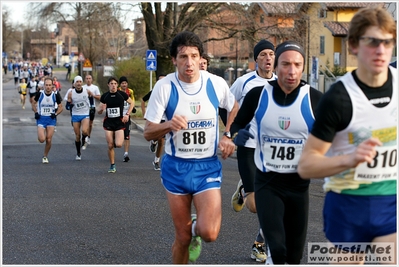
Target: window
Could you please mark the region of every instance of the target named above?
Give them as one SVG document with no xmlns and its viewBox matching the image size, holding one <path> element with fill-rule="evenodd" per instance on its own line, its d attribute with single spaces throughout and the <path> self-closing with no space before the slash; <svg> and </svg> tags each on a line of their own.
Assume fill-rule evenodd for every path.
<svg viewBox="0 0 399 267">
<path fill-rule="evenodd" d="M 71 46 L 76 47 L 78 46 L 77 39 L 78 38 L 71 38 Z"/>
<path fill-rule="evenodd" d="M 327 14 L 326 15 L 326 10 L 324 9 L 319 9 L 318 12 L 318 17 L 321 18 L 326 18 Z"/>
<path fill-rule="evenodd" d="M 320 36 L 320 54 L 325 54 L 325 36 Z"/>
<path fill-rule="evenodd" d="M 261 15 L 260 18 L 260 23 L 262 23 L 263 25 L 264 21 L 264 15 Z"/>
<path fill-rule="evenodd" d="M 230 51 L 233 51 L 234 49 L 234 43 L 230 43 Z"/>
</svg>

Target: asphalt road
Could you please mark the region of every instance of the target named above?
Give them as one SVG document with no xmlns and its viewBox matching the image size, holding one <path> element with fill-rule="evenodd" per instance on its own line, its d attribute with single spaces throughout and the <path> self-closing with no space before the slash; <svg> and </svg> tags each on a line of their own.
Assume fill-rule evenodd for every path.
<svg viewBox="0 0 399 267">
<path fill-rule="evenodd" d="M 19 96 L 13 85 L 13 81 L 3 78 L 2 97 L 2 140 L 3 144 L 2 155 L 3 160 L 2 207 L 3 244 L 2 265 L 68 265 L 72 264 L 105 265 L 121 264 L 128 265 L 154 265 L 171 263 L 171 246 L 174 236 L 174 231 L 164 190 L 161 184 L 158 171 L 153 170 L 152 162 L 154 155 L 149 151 L 147 142 L 138 128 L 131 131 L 130 162 L 123 163 L 123 148 L 116 149 L 116 173 L 107 173 L 109 166 L 106 144 L 101 122 L 102 116 L 96 115 L 91 144 L 82 154 L 82 161 L 75 161 L 74 139 L 68 111 L 64 111 L 58 118 L 57 131 L 54 136 L 48 164 L 41 163 L 44 144 L 38 143 L 34 117 L 29 105 L 24 111 L 19 104 Z M 238 213 L 233 211 L 230 204 L 231 195 L 235 190 L 239 178 L 235 157 L 222 161 L 224 174 L 222 190 L 223 219 L 220 234 L 216 242 L 203 244 L 203 250 L 196 264 L 250 265 L 259 264 L 249 258 L 251 247 L 258 229 L 257 217 L 246 209 Z M 323 181 L 311 181 L 308 242 L 325 242 L 322 230 L 322 209 L 324 194 L 321 187 Z M 56 73 L 61 79 L 64 93 L 71 83 L 63 81 L 66 73 Z M 301 263 L 307 264 L 307 247 Z"/>
</svg>

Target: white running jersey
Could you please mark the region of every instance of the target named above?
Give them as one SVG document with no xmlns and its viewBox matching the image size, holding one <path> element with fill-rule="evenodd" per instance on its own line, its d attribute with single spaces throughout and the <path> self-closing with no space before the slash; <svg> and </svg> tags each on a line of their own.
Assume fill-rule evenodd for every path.
<svg viewBox="0 0 399 267">
<path fill-rule="evenodd" d="M 247 93 L 252 89 L 259 86 L 265 86 L 269 81 L 276 80 L 277 76 L 273 73 L 272 77 L 270 79 L 266 79 L 259 76 L 255 70 L 242 76 L 237 79 L 233 84 L 230 89 L 238 103 L 240 108 L 242 104 Z M 251 134 L 255 136 L 255 139 L 249 138 L 245 144 L 245 147 L 252 148 L 256 148 L 256 133 L 254 129 L 255 125 L 254 119 L 250 121 L 251 126 L 249 130 Z"/>
<path fill-rule="evenodd" d="M 257 108 L 255 112 L 255 127 L 257 143 L 254 157 L 257 168 L 263 172 L 273 171 L 280 173 L 293 173 L 297 172 L 297 166 L 304 146 L 314 122 L 314 116 L 311 105 L 310 98 L 310 86 L 306 84 L 300 88 L 300 91 L 295 101 L 290 106 L 279 106 L 273 99 L 273 88 L 270 84 L 265 86 L 260 96 Z"/>
<path fill-rule="evenodd" d="M 165 150 L 166 154 L 177 157 L 187 159 L 198 159 L 216 156 L 219 138 L 219 128 L 218 107 L 231 111 L 234 106 L 235 100 L 225 80 L 220 77 L 204 71 L 200 71 L 200 78 L 195 83 L 185 83 L 177 79 L 177 73 L 171 73 L 156 83 L 149 101 L 145 117 L 149 121 L 155 123 L 159 123 L 165 113 L 166 121 L 171 120 L 174 115 L 183 115 L 188 119 L 187 129 L 183 130 L 170 132 L 166 135 Z"/>
<path fill-rule="evenodd" d="M 75 89 L 73 90 L 72 91 L 72 97 L 71 95 L 73 107 L 72 108 L 72 115 L 89 115 L 90 109 L 90 104 L 88 92 L 87 90 L 82 88 L 82 92 L 81 93 L 77 93 Z"/>
<path fill-rule="evenodd" d="M 66 93 L 63 100 L 67 101 L 68 100 L 68 96 L 69 92 L 73 90 L 75 88 L 69 88 Z"/>
<path fill-rule="evenodd" d="M 89 86 L 86 84 L 82 86 L 84 89 L 88 89 L 93 95 L 97 96 L 101 95 L 99 88 L 99 87 L 93 84 L 92 84 Z M 95 107 L 95 99 L 94 99 L 92 107 Z"/>
<path fill-rule="evenodd" d="M 367 184 L 378 183 L 393 180 L 397 180 L 398 176 L 397 157 L 397 135 L 398 113 L 398 88 L 397 69 L 390 67 L 390 71 L 392 75 L 393 92 L 389 104 L 384 107 L 377 107 L 372 104 L 356 83 L 351 73 L 348 73 L 340 79 L 347 91 L 351 100 L 353 111 L 351 120 L 347 128 L 341 131 L 337 132 L 329 151 L 333 156 L 353 153 L 359 144 L 371 137 L 377 137 L 384 145 L 376 147 L 377 154 L 372 163 L 364 163 L 360 164 L 355 168 L 349 169 L 325 179 L 324 189 L 327 191 L 331 190 L 338 193 L 346 189 L 356 190 L 363 184 Z M 387 193 L 382 188 L 380 192 L 373 191 L 374 196 L 375 194 L 383 195 Z"/>
<path fill-rule="evenodd" d="M 28 83 L 30 83 L 29 93 L 34 94 L 32 93 L 36 93 L 37 89 L 36 90 L 37 82 L 38 81 L 34 81 L 32 80 Z"/>
<path fill-rule="evenodd" d="M 40 92 L 40 96 L 37 103 L 38 107 L 37 109 L 38 113 L 42 116 L 51 116 L 52 113 L 55 113 L 55 108 L 57 107 L 56 96 L 54 92 L 50 92 L 52 93 L 48 96 L 42 91 Z"/>
</svg>

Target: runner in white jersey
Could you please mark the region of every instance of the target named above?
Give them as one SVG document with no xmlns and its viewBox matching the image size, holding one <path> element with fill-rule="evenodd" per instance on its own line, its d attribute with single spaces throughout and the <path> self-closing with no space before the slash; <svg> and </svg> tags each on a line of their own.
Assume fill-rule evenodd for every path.
<svg viewBox="0 0 399 267">
<path fill-rule="evenodd" d="M 167 196 L 176 233 L 174 242 L 172 246 L 172 259 L 174 264 L 186 264 L 190 261 L 196 261 L 200 254 L 201 248 L 201 238 L 208 242 L 215 241 L 220 230 L 221 222 L 221 197 L 222 167 L 217 155 L 217 149 L 220 148 L 223 160 L 234 152 L 235 146 L 229 137 L 223 136 L 219 141 L 218 107 L 224 108 L 230 112 L 226 128 L 227 132 L 238 109 L 238 105 L 223 78 L 217 76 L 204 71 L 199 71 L 199 63 L 203 50 L 202 42 L 195 33 L 184 31 L 175 36 L 170 47 L 170 54 L 177 71 L 168 75 L 156 83 L 145 114 L 146 122 L 144 133 L 145 140 L 157 140 L 166 134 L 165 154 L 162 161 L 161 172 L 161 177 Z M 192 215 L 191 205 L 194 204 L 196 215 Z M 160 124 L 164 114 L 167 120 Z"/>
<path fill-rule="evenodd" d="M 316 120 L 300 160 L 298 170 L 301 177 L 305 179 L 326 177 L 324 187 L 326 194 L 323 212 L 325 237 L 336 246 L 345 243 L 374 245 L 380 242 L 391 243 L 394 252 L 390 255 L 393 261 L 381 263 L 396 265 L 397 230 L 397 175 L 398 171 L 397 158 L 398 94 L 398 74 L 396 69 L 389 66 L 395 46 L 397 33 L 396 23 L 389 12 L 382 8 L 367 8 L 358 11 L 351 20 L 348 32 L 348 41 L 351 54 L 357 57 L 357 69 L 345 75 L 330 88 L 320 102 L 320 108 L 316 114 Z M 364 254 L 348 256 L 343 264 L 364 263 L 358 256 L 367 256 Z"/>
<path fill-rule="evenodd" d="M 88 136 L 86 137 L 85 141 L 87 145 L 90 145 L 91 142 L 90 137 L 92 130 L 94 120 L 95 116 L 96 106 L 96 101 L 94 100 L 100 100 L 101 94 L 99 87 L 93 84 L 93 79 L 91 75 L 86 75 L 85 79 L 86 83 L 83 87 L 85 89 L 87 89 L 91 91 L 94 97 L 92 106 L 90 108 L 90 120 Z"/>
<path fill-rule="evenodd" d="M 45 89 L 41 91 L 36 94 L 32 104 L 32 108 L 35 114 L 35 118 L 37 121 L 37 127 L 38 139 L 40 143 L 46 142 L 42 159 L 42 163 L 47 164 L 49 163 L 48 154 L 51 148 L 54 131 L 56 124 L 56 119 L 57 115 L 61 113 L 63 109 L 61 97 L 57 94 L 52 91 L 53 81 L 49 77 L 44 80 Z"/>
<path fill-rule="evenodd" d="M 268 81 L 277 79 L 277 76 L 273 72 L 274 58 L 275 60 L 274 49 L 274 45 L 269 41 L 262 39 L 254 46 L 254 59 L 257 64 L 257 70 L 245 74 L 237 79 L 233 84 L 230 89 L 241 107 L 244 98 L 249 91 L 254 87 L 267 85 Z M 238 183 L 237 188 L 233 195 L 231 200 L 232 208 L 237 212 L 241 211 L 245 205 L 252 213 L 256 213 L 255 197 L 254 196 L 254 184 L 256 168 L 254 161 L 254 154 L 256 143 L 254 139 L 248 139 L 245 144 L 237 145 L 237 157 L 238 167 L 241 179 Z M 259 231 L 253 244 L 251 250 L 251 258 L 259 262 L 265 262 L 267 257 L 264 247 L 264 239 L 261 234 L 260 228 Z M 250 131 L 255 134 L 253 131 L 254 127 L 250 127 Z M 254 123 L 253 119 L 250 123 Z"/>
<path fill-rule="evenodd" d="M 81 147 L 84 151 L 87 147 L 85 141 L 89 131 L 89 116 L 90 108 L 94 100 L 90 99 L 93 95 L 90 90 L 82 88 L 82 83 L 83 81 L 81 76 L 76 76 L 74 79 L 74 89 L 68 90 L 67 97 L 66 109 L 71 111 L 71 118 L 75 134 L 75 145 L 77 153 L 75 160 L 81 160 Z"/>
<path fill-rule="evenodd" d="M 301 179 L 296 171 L 297 162 L 303 146 L 314 121 L 313 114 L 315 109 L 322 94 L 301 80 L 305 62 L 305 53 L 300 44 L 292 41 L 287 41 L 276 47 L 274 68 L 279 79 L 269 82 L 264 86 L 255 87 L 248 92 L 237 115 L 231 128 L 232 133 L 239 132 L 235 139 L 235 144 L 245 144 L 250 137 L 256 141 L 256 145 L 254 157 L 256 169 L 254 189 L 257 214 L 269 251 L 265 264 L 299 264 L 303 253 L 307 230 L 307 223 L 309 204 L 309 182 Z M 249 124 L 253 118 L 255 123 Z M 254 134 L 250 131 L 252 127 Z"/>
</svg>

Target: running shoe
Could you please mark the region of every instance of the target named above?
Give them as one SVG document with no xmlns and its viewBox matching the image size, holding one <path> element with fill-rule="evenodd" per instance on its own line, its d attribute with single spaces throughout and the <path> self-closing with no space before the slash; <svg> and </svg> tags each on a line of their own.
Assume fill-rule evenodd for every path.
<svg viewBox="0 0 399 267">
<path fill-rule="evenodd" d="M 189 260 L 190 262 L 194 262 L 199 258 L 201 251 L 202 245 L 200 236 L 192 236 L 191 242 L 189 246 Z M 196 214 L 192 214 L 191 216 L 192 218 L 192 222 L 193 224 L 196 220 Z"/>
<path fill-rule="evenodd" d="M 149 148 L 152 153 L 155 153 L 157 149 L 158 143 L 158 141 L 154 141 L 152 140 L 151 139 Z"/>
<path fill-rule="evenodd" d="M 116 172 L 116 168 L 115 164 L 111 164 L 110 169 L 107 171 L 110 173 L 115 173 Z"/>
<path fill-rule="evenodd" d="M 124 162 L 128 162 L 130 159 L 128 155 L 124 155 L 123 163 Z"/>
<path fill-rule="evenodd" d="M 160 166 L 159 162 L 154 162 L 152 163 L 154 167 L 154 171 L 155 170 L 159 171 L 161 169 Z"/>
<path fill-rule="evenodd" d="M 82 147 L 82 150 L 86 150 L 87 146 L 87 143 L 85 142 Z"/>
<path fill-rule="evenodd" d="M 43 165 L 44 164 L 48 164 L 49 162 L 47 157 L 43 157 L 42 160 Z"/>
<path fill-rule="evenodd" d="M 85 139 L 85 143 L 87 143 L 87 145 L 90 145 L 91 143 L 90 137 L 87 136 Z"/>
<path fill-rule="evenodd" d="M 75 159 L 76 161 L 80 161 L 81 159 L 81 155 L 76 155 Z"/>
<path fill-rule="evenodd" d="M 237 188 L 233 195 L 231 199 L 231 204 L 234 211 L 239 212 L 243 209 L 244 205 L 244 199 L 242 195 L 243 190 L 243 186 L 241 178 L 240 181 L 238 183 Z"/>
<path fill-rule="evenodd" d="M 251 258 L 252 259 L 257 261 L 255 262 L 265 262 L 267 258 L 265 251 L 261 243 L 256 244 L 254 243 L 252 247 Z"/>
</svg>

